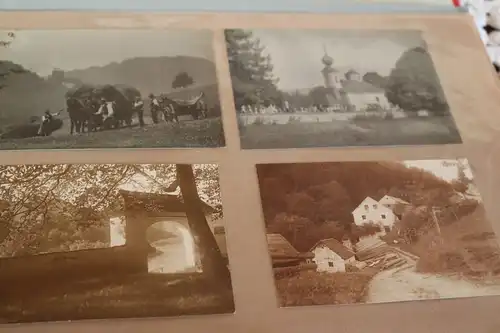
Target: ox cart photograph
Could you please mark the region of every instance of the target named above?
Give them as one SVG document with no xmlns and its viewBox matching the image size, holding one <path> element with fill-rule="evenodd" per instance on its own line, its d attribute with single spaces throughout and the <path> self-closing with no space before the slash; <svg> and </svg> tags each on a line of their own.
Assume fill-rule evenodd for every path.
<svg viewBox="0 0 500 333">
<path fill-rule="evenodd" d="M 225 236 L 225 227 L 220 195 L 218 166 L 211 164 L 192 165 L 184 164 L 55 164 L 51 165 L 12 165 L 0 167 L 0 323 L 17 323 L 97 319 L 179 316 L 233 313 L 234 307 Z"/>
<path fill-rule="evenodd" d="M 497 237 L 489 221 L 467 160 L 422 160 L 371 162 L 345 162 L 281 164 L 258 164 L 257 168 L 265 225 L 279 303 L 282 307 L 335 304 L 379 303 L 500 295 L 500 249 Z"/>
<path fill-rule="evenodd" d="M 3 32 L 11 41 L 1 45 L 0 66 L 0 149 L 143 148 L 196 148 L 225 146 L 212 44 L 212 32 L 201 30 L 130 30 L 126 32 L 115 30 L 25 30 L 17 32 Z M 82 49 L 95 50 L 82 53 Z"/>
</svg>

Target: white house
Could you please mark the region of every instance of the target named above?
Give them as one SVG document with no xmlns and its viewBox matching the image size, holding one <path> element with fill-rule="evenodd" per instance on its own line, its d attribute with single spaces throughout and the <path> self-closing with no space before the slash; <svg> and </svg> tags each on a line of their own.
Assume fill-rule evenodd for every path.
<svg viewBox="0 0 500 333">
<path fill-rule="evenodd" d="M 334 239 L 326 239 L 320 241 L 309 250 L 314 254 L 313 260 L 317 266 L 316 270 L 319 272 L 326 272 L 330 273 L 339 272 L 346 272 L 346 263 L 355 264 L 356 261 L 354 253 L 343 245 L 338 241 Z"/>
<path fill-rule="evenodd" d="M 354 221 L 356 225 L 361 226 L 365 224 L 372 223 L 379 225 L 387 231 L 391 229 L 394 225 L 397 220 L 397 218 L 393 210 L 370 197 L 367 197 L 354 209 L 352 213 Z"/>
</svg>

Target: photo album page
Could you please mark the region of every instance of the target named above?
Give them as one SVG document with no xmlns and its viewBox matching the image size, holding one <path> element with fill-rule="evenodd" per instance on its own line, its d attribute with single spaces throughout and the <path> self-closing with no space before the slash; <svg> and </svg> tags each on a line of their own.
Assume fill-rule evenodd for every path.
<svg viewBox="0 0 500 333">
<path fill-rule="evenodd" d="M 472 22 L 463 14 L 427 15 L 198 14 L 75 12 L 1 12 L 0 17 L 0 332 L 162 332 L 275 333 L 330 332 L 487 333 L 500 332 L 496 311 L 500 305 L 499 177 L 500 98 L 496 79 Z"/>
</svg>

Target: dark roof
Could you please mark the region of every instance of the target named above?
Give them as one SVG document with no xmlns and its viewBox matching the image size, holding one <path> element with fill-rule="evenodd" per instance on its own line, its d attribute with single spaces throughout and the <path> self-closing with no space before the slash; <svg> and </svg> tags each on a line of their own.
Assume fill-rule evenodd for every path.
<svg viewBox="0 0 500 333">
<path fill-rule="evenodd" d="M 284 237 L 280 234 L 274 233 L 268 234 L 267 235 L 268 250 L 273 261 L 299 259 L 305 259 L 312 258 L 315 256 L 309 252 L 302 253 L 295 249 L 291 243 Z"/>
<path fill-rule="evenodd" d="M 348 259 L 354 256 L 354 253 L 337 240 L 332 238 L 328 239 L 325 239 L 320 241 L 315 245 L 312 247 L 311 251 L 312 251 L 316 248 L 323 246 L 327 247 L 328 248 L 332 251 L 339 255 L 342 259 Z"/>
<path fill-rule="evenodd" d="M 295 257 L 299 256 L 299 252 L 280 234 L 267 234 L 267 240 L 269 251 L 271 257 Z"/>
<path fill-rule="evenodd" d="M 343 90 L 347 93 L 383 93 L 384 89 L 375 86 L 367 82 L 354 80 L 344 80 L 343 83 Z"/>
<path fill-rule="evenodd" d="M 143 210 L 148 208 L 170 212 L 176 212 L 185 213 L 186 211 L 183 200 L 176 195 L 170 194 L 162 194 L 121 190 L 120 193 L 124 199 L 125 203 L 125 209 L 139 209 Z M 215 212 L 214 208 L 202 200 L 201 201 L 203 212 L 210 214 Z"/>
</svg>

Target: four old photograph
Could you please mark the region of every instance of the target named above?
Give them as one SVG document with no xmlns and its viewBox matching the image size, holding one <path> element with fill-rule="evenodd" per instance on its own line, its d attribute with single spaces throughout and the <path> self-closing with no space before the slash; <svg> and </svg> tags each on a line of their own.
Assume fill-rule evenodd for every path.
<svg viewBox="0 0 500 333">
<path fill-rule="evenodd" d="M 452 116 L 432 60 L 420 32 L 409 30 L 338 30 L 256 29 L 250 30 L 233 29 L 225 31 L 228 58 L 236 110 L 239 122 L 242 148 L 251 149 L 319 147 L 338 146 L 405 145 L 461 143 L 461 139 Z"/>
<path fill-rule="evenodd" d="M 9 323 L 95 319 L 172 316 L 201 314 L 230 313 L 235 311 L 228 263 L 217 166 L 210 164 L 195 165 L 177 164 L 148 165 L 94 164 L 58 164 L 54 165 L 16 165 L 0 167 L 0 323 Z"/>
<path fill-rule="evenodd" d="M 206 30 L 26 30 L 10 32 L 1 32 L 0 75 L 0 149 L 111 148 L 153 148 L 217 147 L 225 145 L 220 113 L 220 106 L 212 43 L 213 32 Z"/>
<path fill-rule="evenodd" d="M 280 306 L 366 303 L 375 303 L 479 296 L 500 295 L 500 248 L 492 228 L 488 221 L 467 160 L 422 160 L 398 162 L 347 162 L 280 164 L 259 164 L 257 168 L 268 243 Z"/>
<path fill-rule="evenodd" d="M 234 312 L 217 164 L 44 164 L 40 165 L 0 165 L 0 323 L 171 316 Z M 500 247 L 487 219 L 467 159 L 388 162 L 356 162 L 257 164 L 257 169 L 268 244 L 280 306 L 371 303 L 493 295 L 500 295 Z M 224 147 L 225 143 L 210 30 L 28 30 L 2 33 L 0 63 L 0 149 L 157 148 Z M 443 144 L 462 143 L 426 44 L 418 31 L 225 29 L 227 53 L 242 149 L 306 148 L 321 147 Z"/>
</svg>

